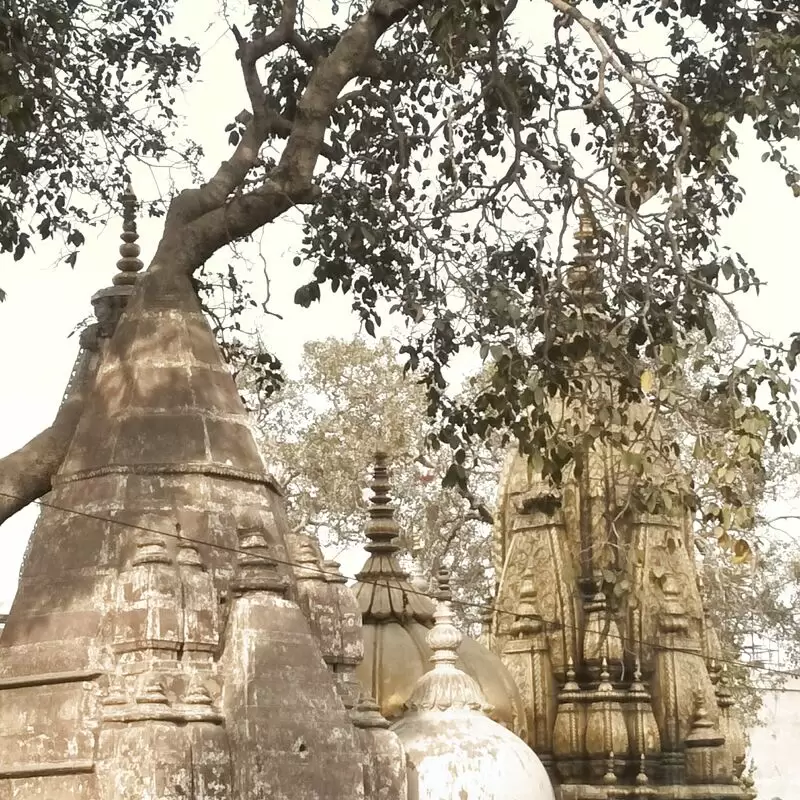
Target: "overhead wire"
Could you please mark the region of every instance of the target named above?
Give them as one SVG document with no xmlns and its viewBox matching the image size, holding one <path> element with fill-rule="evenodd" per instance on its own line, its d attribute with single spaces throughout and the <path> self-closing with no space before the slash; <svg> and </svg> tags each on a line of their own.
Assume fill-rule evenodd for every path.
<svg viewBox="0 0 800 800">
<path fill-rule="evenodd" d="M 175 522 L 175 531 L 165 531 L 85 511 L 65 507 L 40 499 L 31 501 L 39 506 L 101 522 L 177 540 L 236 555 L 246 555 L 250 558 L 260 559 L 269 564 L 285 566 L 293 569 L 300 568 L 307 572 L 315 572 L 326 577 L 332 574 L 323 568 L 297 562 L 290 559 L 282 559 L 276 556 L 247 553 L 239 548 L 186 536 L 179 523 Z M 567 623 L 548 619 L 536 614 L 524 614 L 492 604 L 452 599 L 451 604 L 458 607 L 478 609 L 519 619 L 536 619 L 552 630 L 563 629 L 580 632 L 580 627 Z M 718 664 L 749 669 L 786 678 L 800 678 L 800 671 L 782 670 L 762 664 L 720 656 L 712 660 Z M 697 651 L 689 648 L 682 648 L 642 639 L 627 638 L 607 631 L 605 637 L 666 652 L 675 652 L 697 655 Z M 358 578 L 360 583 L 383 587 L 392 587 L 390 580 Z M 402 588 L 402 592 L 431 599 L 425 592 L 410 586 Z M 764 691 L 793 692 L 800 693 L 800 689 L 775 687 Z M 0 495 L 10 499 L 25 500 L 20 496 L 0 490 Z"/>
</svg>

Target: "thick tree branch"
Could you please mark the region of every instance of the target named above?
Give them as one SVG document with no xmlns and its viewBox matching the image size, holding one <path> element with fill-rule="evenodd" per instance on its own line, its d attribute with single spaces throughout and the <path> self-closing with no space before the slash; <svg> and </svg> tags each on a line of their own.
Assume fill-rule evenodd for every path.
<svg viewBox="0 0 800 800">
<path fill-rule="evenodd" d="M 96 356 L 90 356 L 92 364 L 73 393 L 63 403 L 50 427 L 39 434 L 21 448 L 0 460 L 0 524 L 25 507 L 51 490 L 53 477 L 61 466 L 84 408 L 88 389 L 94 382 L 93 377 L 97 362 Z"/>
<path fill-rule="evenodd" d="M 293 31 L 290 40 L 290 44 L 305 62 L 311 67 L 315 67 L 318 61 L 324 56 L 324 52 L 320 48 L 315 46 L 304 39 L 300 35 L 297 31 Z"/>
<path fill-rule="evenodd" d="M 279 175 L 293 184 L 310 183 L 334 106 L 339 95 L 349 81 L 360 75 L 363 67 L 372 62 L 377 41 L 392 25 L 398 23 L 420 4 L 422 0 L 376 0 L 369 11 L 354 21 L 351 27 L 345 31 L 331 54 L 321 62 L 311 75 L 308 85 L 299 102 L 294 130 L 281 157 L 277 170 Z"/>
<path fill-rule="evenodd" d="M 198 249 L 193 260 L 198 267 L 218 249 L 231 241 L 244 237 L 273 220 L 294 204 L 313 201 L 317 196 L 312 182 L 317 160 L 325 148 L 324 137 L 329 125 L 330 115 L 342 90 L 353 79 L 361 75 L 363 68 L 374 65 L 375 47 L 380 37 L 393 25 L 405 18 L 423 0 L 375 0 L 369 11 L 357 18 L 343 34 L 330 54 L 318 62 L 300 99 L 286 146 L 273 173 L 258 190 L 233 199 L 224 206 L 210 211 L 192 223 L 188 232 Z"/>
<path fill-rule="evenodd" d="M 183 191 L 173 203 L 167 218 L 167 227 L 174 218 L 180 223 L 190 222 L 225 203 L 229 195 L 243 183 L 248 173 L 258 161 L 260 149 L 270 134 L 286 135 L 281 116 L 267 102 L 262 82 L 258 76 L 257 65 L 260 59 L 292 41 L 296 18 L 297 0 L 283 0 L 281 19 L 277 27 L 268 34 L 247 41 L 235 26 L 231 28 L 238 45 L 237 56 L 241 65 L 242 75 L 252 109 L 252 115 L 231 158 L 225 161 L 210 180 L 200 187 Z"/>
</svg>

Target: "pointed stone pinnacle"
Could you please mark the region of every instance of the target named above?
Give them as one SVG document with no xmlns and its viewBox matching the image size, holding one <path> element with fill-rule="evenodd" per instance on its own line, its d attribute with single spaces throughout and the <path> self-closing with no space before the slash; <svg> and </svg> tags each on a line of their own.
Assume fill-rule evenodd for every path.
<svg viewBox="0 0 800 800">
<path fill-rule="evenodd" d="M 580 689 L 576 679 L 576 673 L 572 656 L 570 656 L 567 663 L 566 680 L 563 689 L 567 691 L 579 691 Z"/>
<path fill-rule="evenodd" d="M 450 602 L 452 599 L 452 588 L 450 584 L 450 571 L 445 567 L 443 566 L 438 569 L 437 576 L 437 586 L 436 599 L 441 601 Z"/>
<path fill-rule="evenodd" d="M 610 751 L 608 756 L 606 772 L 603 777 L 603 783 L 607 785 L 613 785 L 617 783 L 617 777 L 614 768 L 615 757 L 613 751 Z"/>
<path fill-rule="evenodd" d="M 643 752 L 640 756 L 640 762 L 639 771 L 636 777 L 635 781 L 637 786 L 644 786 L 649 784 L 649 779 L 646 773 L 646 760 L 645 755 Z"/>
<path fill-rule="evenodd" d="M 302 541 L 299 546 L 296 558 L 295 574 L 298 579 L 311 580 L 325 582 L 326 578 L 322 566 L 311 542 L 307 541 Z"/>
<path fill-rule="evenodd" d="M 457 651 L 464 637 L 453 623 L 454 615 L 448 601 L 439 601 L 434 612 L 435 625 L 427 635 L 427 642 L 433 652 L 431 659 L 436 668 L 440 665 L 454 665 L 458 658 Z"/>
<path fill-rule="evenodd" d="M 323 562 L 322 567 L 325 573 L 325 578 L 328 582 L 342 584 L 347 584 L 347 578 L 341 573 L 341 563 L 333 559 L 325 559 Z"/>
<path fill-rule="evenodd" d="M 650 695 L 642 680 L 641 665 L 639 658 L 637 657 L 632 681 L 629 688 L 629 692 L 631 699 L 638 700 L 650 700 Z"/>
<path fill-rule="evenodd" d="M 369 517 L 366 525 L 365 532 L 369 542 L 366 546 L 367 551 L 374 554 L 394 554 L 400 549 L 395 540 L 398 534 L 398 526 L 394 518 L 394 509 L 391 501 L 390 490 L 391 490 L 388 453 L 380 449 L 374 456 L 374 465 L 372 479 L 370 486 L 372 493 L 370 500 Z"/>
<path fill-rule="evenodd" d="M 355 726 L 362 729 L 369 728 L 389 728 L 391 723 L 381 714 L 380 708 L 375 700 L 363 692 L 351 713 L 351 718 Z"/>
<path fill-rule="evenodd" d="M 189 705 L 208 706 L 212 706 L 213 702 L 211 695 L 205 683 L 199 675 L 194 674 L 191 678 L 182 702 Z"/>
<path fill-rule="evenodd" d="M 580 255 L 592 254 L 597 237 L 597 231 L 595 221 L 595 217 L 588 202 L 583 201 L 581 212 L 578 216 L 578 228 L 574 236 L 576 243 L 576 249 Z"/>
<path fill-rule="evenodd" d="M 597 244 L 600 233 L 596 224 L 596 218 L 588 202 L 584 201 L 582 210 L 579 216 L 579 222 L 578 229 L 575 235 L 577 256 L 572 264 L 568 268 L 566 276 L 567 285 L 571 291 L 584 296 L 583 304 L 585 308 L 594 307 L 602 298 L 602 290 L 603 280 L 602 275 L 594 263 L 598 257 Z"/>
<path fill-rule="evenodd" d="M 458 652 L 463 636 L 453 623 L 454 615 L 448 601 L 439 601 L 434 612 L 435 624 L 428 634 L 427 641 L 433 652 L 431 660 L 435 666 L 419 678 L 405 706 L 408 711 L 443 711 L 454 708 L 465 709 L 487 713 L 492 709 L 487 702 L 477 682 L 456 666 Z"/>
<path fill-rule="evenodd" d="M 153 670 L 143 674 L 139 683 L 139 687 L 135 698 L 136 704 L 168 704 L 168 700 L 165 691 L 163 677 Z"/>
<path fill-rule="evenodd" d="M 234 593 L 241 594 L 251 591 L 269 591 L 284 594 L 288 587 L 288 580 L 278 572 L 276 562 L 270 557 L 268 544 L 263 529 L 263 525 L 257 512 L 253 511 L 244 514 L 237 531 L 239 542 L 239 551 L 237 555 L 238 574 L 232 586 Z"/>
<path fill-rule="evenodd" d="M 114 674 L 110 679 L 106 695 L 101 699 L 101 704 L 105 706 L 119 706 L 126 705 L 128 701 L 127 693 L 125 689 L 124 678 L 118 674 Z"/>
<path fill-rule="evenodd" d="M 532 636 L 542 632 L 544 625 L 537 608 L 536 602 L 537 598 L 535 573 L 532 568 L 528 568 L 523 575 L 520 587 L 520 597 L 518 608 L 517 617 L 511 626 L 512 632 L 520 638 Z"/>
</svg>

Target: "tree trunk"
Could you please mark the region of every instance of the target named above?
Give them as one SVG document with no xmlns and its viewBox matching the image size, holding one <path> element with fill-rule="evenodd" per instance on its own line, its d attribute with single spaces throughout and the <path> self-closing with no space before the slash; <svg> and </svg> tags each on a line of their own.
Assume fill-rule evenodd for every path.
<svg viewBox="0 0 800 800">
<path fill-rule="evenodd" d="M 100 353 L 85 351 L 80 354 L 73 383 L 59 409 L 51 426 L 43 431 L 21 448 L 0 460 L 0 525 L 13 515 L 51 490 L 53 477 L 61 466 L 83 411 L 86 399 L 93 384 Z"/>
</svg>

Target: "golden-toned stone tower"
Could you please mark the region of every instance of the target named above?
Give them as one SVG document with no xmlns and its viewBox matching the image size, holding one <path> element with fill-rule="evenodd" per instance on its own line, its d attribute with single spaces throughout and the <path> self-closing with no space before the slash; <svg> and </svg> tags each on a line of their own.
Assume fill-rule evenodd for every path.
<svg viewBox="0 0 800 800">
<path fill-rule="evenodd" d="M 562 800 L 602 800 L 613 797 L 688 798 L 707 800 L 751 797 L 740 780 L 744 764 L 744 741 L 726 686 L 720 680 L 720 644 L 704 613 L 693 554 L 691 516 L 687 507 L 679 505 L 669 513 L 643 514 L 627 501 L 635 480 L 627 454 L 598 438 L 589 450 L 575 454 L 576 468 L 558 485 L 531 474 L 526 457 L 510 455 L 500 490 L 494 538 L 494 556 L 498 579 L 496 610 L 484 638 L 501 657 L 519 685 L 526 707 L 527 739 L 548 768 Z M 566 273 L 569 290 L 576 295 L 584 329 L 602 337 L 608 323 L 602 312 L 602 277 L 594 262 L 595 229 L 591 214 L 581 215 L 577 257 Z M 593 418 L 589 404 L 565 407 L 554 400 L 551 415 L 555 421 L 584 426 L 609 424 Z M 652 409 L 643 403 L 633 406 L 628 414 L 633 452 L 637 449 L 635 430 L 647 429 L 657 442 L 660 432 Z M 614 377 L 595 373 L 587 382 L 586 394 L 614 391 Z M 625 583 L 625 591 L 611 594 L 609 572 Z M 673 469 L 664 456 L 664 470 Z"/>
</svg>

